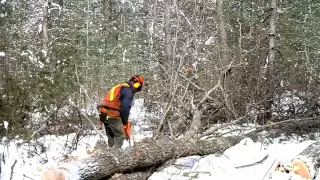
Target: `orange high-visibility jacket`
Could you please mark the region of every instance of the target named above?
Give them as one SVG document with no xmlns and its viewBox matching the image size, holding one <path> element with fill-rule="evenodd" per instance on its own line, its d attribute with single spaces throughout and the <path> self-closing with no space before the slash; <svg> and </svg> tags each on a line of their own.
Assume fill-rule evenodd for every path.
<svg viewBox="0 0 320 180">
<path fill-rule="evenodd" d="M 103 100 L 100 104 L 100 109 L 99 107 L 100 112 L 107 114 L 107 116 L 115 118 L 120 118 L 120 107 L 121 103 L 120 96 L 120 91 L 122 87 L 130 87 L 130 85 L 126 83 L 125 83 L 114 86 L 107 94 L 106 94 Z"/>
</svg>

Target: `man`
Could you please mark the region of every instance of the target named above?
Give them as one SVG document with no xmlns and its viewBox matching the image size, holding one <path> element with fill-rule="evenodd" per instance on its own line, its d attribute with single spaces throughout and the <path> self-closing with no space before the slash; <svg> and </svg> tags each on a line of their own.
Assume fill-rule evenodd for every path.
<svg viewBox="0 0 320 180">
<path fill-rule="evenodd" d="M 125 138 L 128 139 L 130 138 L 130 123 L 128 119 L 131 108 L 132 100 L 133 102 L 134 93 L 141 91 L 143 86 L 144 80 L 143 76 L 137 75 L 133 75 L 127 83 L 120 84 L 115 86 L 107 93 L 102 101 L 98 107 L 100 119 L 100 121 L 104 123 L 106 129 L 106 133 L 108 138 L 108 146 L 116 149 L 122 147 L 123 142 Z"/>
</svg>

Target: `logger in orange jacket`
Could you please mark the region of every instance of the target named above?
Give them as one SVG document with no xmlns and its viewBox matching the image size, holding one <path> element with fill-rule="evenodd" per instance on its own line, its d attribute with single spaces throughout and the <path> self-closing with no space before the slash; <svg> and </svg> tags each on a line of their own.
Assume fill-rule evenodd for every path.
<svg viewBox="0 0 320 180">
<path fill-rule="evenodd" d="M 133 102 L 134 93 L 141 91 L 143 86 L 144 80 L 142 76 L 138 75 L 134 75 L 125 83 L 114 86 L 105 96 L 98 107 L 100 119 L 100 121 L 104 123 L 106 129 L 106 133 L 108 138 L 108 147 L 121 148 L 125 138 L 128 139 L 130 138 L 130 123 L 128 119 L 131 108 L 132 100 Z"/>
</svg>

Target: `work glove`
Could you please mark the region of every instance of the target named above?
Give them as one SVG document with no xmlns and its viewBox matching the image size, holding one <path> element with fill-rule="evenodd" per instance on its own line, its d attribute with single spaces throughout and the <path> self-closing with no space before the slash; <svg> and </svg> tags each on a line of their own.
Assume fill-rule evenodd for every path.
<svg viewBox="0 0 320 180">
<path fill-rule="evenodd" d="M 128 123 L 124 125 L 123 126 L 126 136 L 127 141 L 129 138 L 130 140 L 131 134 L 131 124 L 128 119 Z"/>
<path fill-rule="evenodd" d="M 101 130 L 103 126 L 102 124 L 104 123 L 100 120 L 99 121 L 99 126 L 98 130 Z"/>
</svg>

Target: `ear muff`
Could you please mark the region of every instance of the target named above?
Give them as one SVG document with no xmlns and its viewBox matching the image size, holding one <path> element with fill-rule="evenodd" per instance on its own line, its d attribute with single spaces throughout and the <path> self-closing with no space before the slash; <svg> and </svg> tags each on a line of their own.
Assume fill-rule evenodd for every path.
<svg viewBox="0 0 320 180">
<path fill-rule="evenodd" d="M 134 88 L 138 89 L 140 87 L 140 83 L 139 82 L 135 82 L 133 85 Z"/>
</svg>

